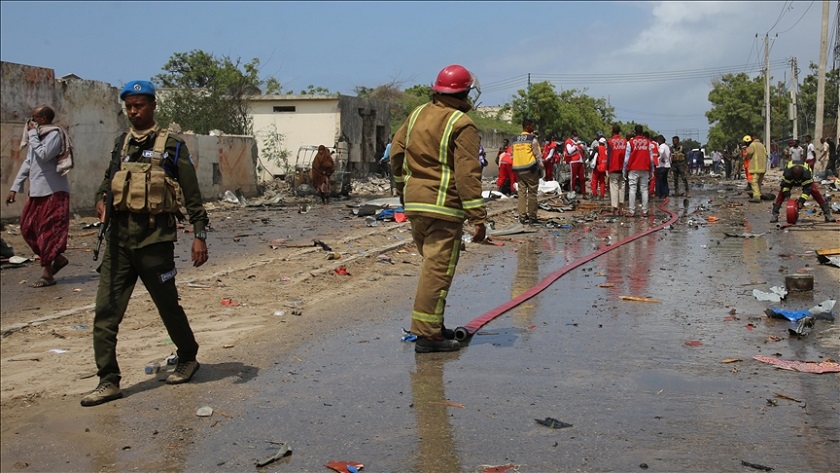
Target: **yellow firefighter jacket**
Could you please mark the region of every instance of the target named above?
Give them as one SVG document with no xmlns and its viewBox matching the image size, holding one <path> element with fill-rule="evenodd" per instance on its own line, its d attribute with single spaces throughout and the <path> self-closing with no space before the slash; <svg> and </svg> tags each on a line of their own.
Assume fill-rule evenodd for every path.
<svg viewBox="0 0 840 473">
<path fill-rule="evenodd" d="M 470 108 L 470 104 L 451 96 L 436 94 L 433 100 L 415 109 L 394 136 L 390 150 L 392 171 L 398 191 L 403 197 L 406 216 L 421 215 L 456 222 L 468 221 L 472 225 L 485 223 L 486 211 L 481 192 L 481 167 L 478 157 L 480 139 L 477 128 L 471 118 L 465 114 Z"/>
</svg>

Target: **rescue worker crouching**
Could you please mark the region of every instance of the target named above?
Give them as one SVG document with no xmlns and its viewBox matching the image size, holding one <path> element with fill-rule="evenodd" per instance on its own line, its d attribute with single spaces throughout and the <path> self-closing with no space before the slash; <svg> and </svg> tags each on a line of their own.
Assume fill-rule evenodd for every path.
<svg viewBox="0 0 840 473">
<path fill-rule="evenodd" d="M 773 205 L 772 212 L 771 223 L 778 222 L 781 205 L 785 200 L 790 198 L 792 188 L 797 186 L 802 187 L 802 193 L 797 200 L 800 210 L 809 196 L 813 197 L 823 211 L 825 222 L 836 222 L 832 215 L 830 207 L 814 184 L 812 173 L 807 164 L 801 161 L 789 161 L 783 172 L 783 177 L 781 183 L 781 188 Z"/>
<path fill-rule="evenodd" d="M 465 220 L 474 226 L 473 242 L 482 242 L 485 237 L 486 210 L 481 193 L 481 166 L 476 157 L 479 151 L 479 136 L 477 127 L 466 113 L 471 109 L 469 98 L 471 90 L 480 93 L 476 77 L 462 65 L 451 65 L 440 71 L 432 88 L 434 95 L 431 101 L 414 109 L 394 137 L 390 151 L 392 171 L 405 213 L 411 224 L 413 239 L 423 259 L 412 312 L 411 333 L 417 336 L 415 353 L 458 351 L 461 345 L 454 339 L 454 331 L 444 327 L 444 313 L 447 298 L 459 257 Z"/>
</svg>

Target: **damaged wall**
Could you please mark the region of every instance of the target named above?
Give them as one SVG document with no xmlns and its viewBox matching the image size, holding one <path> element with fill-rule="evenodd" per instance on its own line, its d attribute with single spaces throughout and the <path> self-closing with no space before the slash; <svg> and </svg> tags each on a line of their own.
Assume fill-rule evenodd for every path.
<svg viewBox="0 0 840 473">
<path fill-rule="evenodd" d="M 349 143 L 351 170 L 355 174 L 366 174 L 376 169 L 377 163 L 384 149 L 384 144 L 388 142 L 390 133 L 390 112 L 389 103 L 382 101 L 341 95 L 339 99 L 340 121 L 340 134 L 344 136 Z"/>
<path fill-rule="evenodd" d="M 51 106 L 56 112 L 55 123 L 67 129 L 75 147 L 75 166 L 68 176 L 71 184 L 71 212 L 85 214 L 93 213 L 95 193 L 106 171 L 114 141 L 128 126 L 118 98 L 119 89 L 104 82 L 73 79 L 64 80 L 56 79 L 53 69 L 3 62 L 0 66 L 0 177 L 3 195 L 7 194 L 26 155 L 19 147 L 25 122 L 34 107 L 44 104 Z M 183 135 L 193 157 L 203 197 L 207 199 L 214 199 L 226 190 L 241 189 L 246 196 L 257 195 L 256 158 L 256 143 L 253 137 L 239 136 L 213 136 Z M 1 206 L 0 219 L 10 219 L 19 217 L 26 199 L 21 195 L 15 204 Z"/>
</svg>

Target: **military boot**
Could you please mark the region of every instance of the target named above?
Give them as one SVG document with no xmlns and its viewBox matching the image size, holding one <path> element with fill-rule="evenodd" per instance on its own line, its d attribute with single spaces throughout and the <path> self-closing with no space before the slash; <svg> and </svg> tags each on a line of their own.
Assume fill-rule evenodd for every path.
<svg viewBox="0 0 840 473">
<path fill-rule="evenodd" d="M 415 353 L 448 352 L 457 351 L 461 348 L 459 342 L 455 340 L 448 340 L 442 337 L 418 337 L 415 343 Z"/>
<path fill-rule="evenodd" d="M 826 223 L 834 223 L 836 220 L 832 215 L 831 209 L 828 202 L 826 202 L 821 206 L 824 216 L 824 218 Z"/>
<path fill-rule="evenodd" d="M 779 221 L 779 214 L 781 205 L 779 204 L 775 204 L 774 202 L 772 209 L 772 216 L 770 221 L 771 223 L 775 223 Z"/>
</svg>

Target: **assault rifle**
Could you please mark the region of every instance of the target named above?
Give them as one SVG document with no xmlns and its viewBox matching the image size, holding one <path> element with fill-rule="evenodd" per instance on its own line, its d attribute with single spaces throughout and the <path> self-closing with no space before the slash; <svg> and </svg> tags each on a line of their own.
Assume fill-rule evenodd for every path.
<svg viewBox="0 0 840 473">
<path fill-rule="evenodd" d="M 105 234 L 110 223 L 114 197 L 111 188 L 111 180 L 112 180 L 119 162 L 118 152 L 116 146 L 112 153 L 112 157 L 107 178 L 108 184 L 106 190 L 104 217 L 99 226 L 98 239 L 96 246 L 93 252 L 93 260 L 97 262 Z"/>
</svg>

